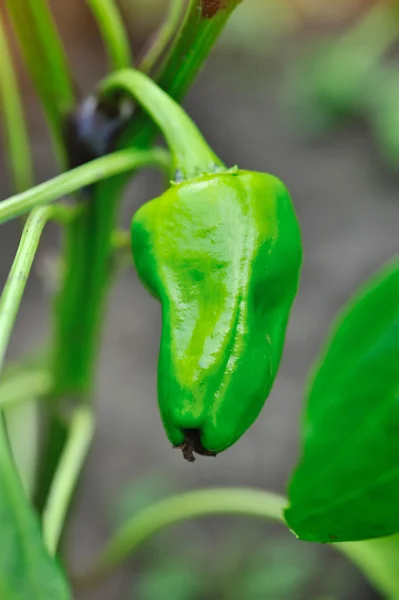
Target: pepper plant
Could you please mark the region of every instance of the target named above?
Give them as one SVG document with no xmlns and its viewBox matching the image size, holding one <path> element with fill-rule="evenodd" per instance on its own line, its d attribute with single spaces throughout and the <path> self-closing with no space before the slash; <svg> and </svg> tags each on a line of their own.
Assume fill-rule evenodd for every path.
<svg viewBox="0 0 399 600">
<path fill-rule="evenodd" d="M 361 568 L 372 584 L 388 598 L 399 598 L 399 519 L 398 420 L 398 335 L 399 265 L 396 259 L 355 296 L 335 325 L 324 353 L 310 378 L 301 459 L 289 487 L 289 501 L 267 491 L 239 488 L 198 490 L 169 497 L 142 510 L 116 532 L 84 574 L 65 573 L 60 539 L 67 523 L 69 508 L 94 431 L 95 371 L 108 292 L 116 274 L 116 253 L 133 249 L 133 259 L 144 286 L 161 301 L 163 321 L 158 378 L 160 413 L 171 444 L 182 449 L 184 458 L 193 461 L 196 453 L 213 456 L 235 443 L 257 417 L 276 377 L 291 306 L 297 290 L 302 256 L 299 227 L 292 202 L 284 185 L 273 176 L 226 165 L 215 155 L 178 102 L 190 86 L 239 0 L 175 0 L 153 44 L 139 62 L 134 64 L 122 21 L 113 0 L 87 0 L 107 49 L 111 74 L 86 98 L 80 98 L 46 0 L 9 0 L 0 18 L 0 88 L 7 156 L 16 194 L 0 203 L 0 224 L 21 216 L 22 236 L 0 300 L 0 404 L 3 418 L 0 425 L 0 585 L 1 599 L 72 599 L 72 586 L 93 585 L 109 574 L 159 530 L 183 520 L 208 515 L 236 514 L 285 522 L 300 539 L 332 544 Z M 62 278 L 52 306 L 52 337 L 41 354 L 4 367 L 6 350 L 44 226 L 54 220 L 62 229 Z M 6 33 L 5 18 L 11 23 L 24 61 L 46 116 L 61 174 L 35 186 L 29 141 Z M 13 440 L 7 425 L 8 407 L 34 401 L 39 403 L 42 437 L 33 474 L 21 473 L 13 456 Z M 117 230 L 116 219 L 126 185 L 141 167 L 160 168 L 168 182 L 165 193 L 141 207 L 134 216 L 131 233 Z M 168 151 L 153 144 L 159 131 L 164 135 Z"/>
</svg>

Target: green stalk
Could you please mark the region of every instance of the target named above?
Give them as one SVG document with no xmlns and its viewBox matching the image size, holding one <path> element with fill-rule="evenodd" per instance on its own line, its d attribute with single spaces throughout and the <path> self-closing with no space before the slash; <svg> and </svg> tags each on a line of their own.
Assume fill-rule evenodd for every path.
<svg viewBox="0 0 399 600">
<path fill-rule="evenodd" d="M 113 0 L 86 0 L 89 6 L 93 15 L 97 22 L 107 54 L 110 66 L 112 70 L 116 70 L 129 67 L 132 63 L 132 59 L 129 39 L 119 11 Z"/>
<path fill-rule="evenodd" d="M 145 73 L 151 73 L 160 60 L 174 35 L 177 30 L 183 14 L 183 10 L 185 6 L 185 0 L 170 0 L 170 9 L 164 21 L 156 35 L 154 40 L 141 60 L 139 66 L 140 70 Z"/>
<path fill-rule="evenodd" d="M 25 9 L 29 9 L 34 22 L 29 25 L 34 27 L 38 43 L 41 45 L 42 53 L 46 60 L 46 69 L 47 77 L 53 77 L 52 84 L 53 99 L 57 106 L 60 115 L 63 116 L 71 110 L 75 102 L 75 96 L 71 79 L 67 58 L 56 26 L 49 8 L 47 0 L 24 0 Z"/>
<path fill-rule="evenodd" d="M 33 262 L 44 226 L 51 217 L 52 207 L 42 207 L 34 210 L 27 219 L 13 264 L 0 299 L 0 373 L 3 366 L 7 347 L 16 318 L 26 284 Z"/>
<path fill-rule="evenodd" d="M 35 207 L 42 206 L 93 184 L 99 181 L 114 177 L 122 173 L 131 173 L 134 169 L 151 165 L 156 166 L 165 171 L 169 171 L 169 154 L 162 149 L 155 149 L 144 151 L 132 149 L 119 151 L 92 161 L 53 178 L 26 191 L 0 202 L 0 224 L 4 223 L 28 212 Z M 58 217 L 56 211 L 51 217 Z"/>
<path fill-rule="evenodd" d="M 189 179 L 204 173 L 208 173 L 225 168 L 223 164 L 210 148 L 195 125 L 178 103 L 173 100 L 146 75 L 134 69 L 126 69 L 117 72 L 109 77 L 100 85 L 99 92 L 100 97 L 106 101 L 112 101 L 114 97 L 118 98 L 122 92 L 131 96 L 139 103 L 164 134 L 172 155 L 172 168 L 179 178 Z"/>
<path fill-rule="evenodd" d="M 92 413 L 87 407 L 81 407 L 76 410 L 71 420 L 67 442 L 57 468 L 51 487 L 43 515 L 43 534 L 45 543 L 50 553 L 55 555 L 70 502 L 94 434 L 94 422 Z"/>
<path fill-rule="evenodd" d="M 3 366 L 7 348 L 26 284 L 33 262 L 44 226 L 51 217 L 54 207 L 39 207 L 32 211 L 26 222 L 11 270 L 0 299 L 0 374 Z M 16 422 L 11 420 L 6 423 L 11 426 L 10 435 L 14 453 L 25 488 L 30 491 L 32 480 L 32 476 L 25 459 L 26 455 L 20 453 L 19 439 L 14 438 L 15 428 L 11 425 Z M 35 424 L 31 419 L 35 416 L 29 406 L 23 408 L 24 419 L 28 415 L 29 432 L 35 431 Z M 29 468 L 35 463 L 35 454 L 33 450 L 28 456 L 31 460 Z M 34 390 L 27 388 L 31 397 Z"/>
<path fill-rule="evenodd" d="M 65 148 L 63 143 L 64 131 L 64 120 L 67 114 L 73 109 L 75 102 L 75 95 L 65 54 L 49 9 L 46 0 L 7 0 L 6 4 L 21 51 L 30 76 L 41 101 L 52 135 L 57 156 L 62 164 L 66 164 Z"/>
<path fill-rule="evenodd" d="M 286 503 L 286 499 L 275 494 L 253 489 L 237 488 L 214 488 L 191 491 L 179 494 L 154 503 L 139 513 L 122 526 L 113 536 L 96 558 L 93 566 L 86 572 L 74 578 L 78 586 L 87 587 L 99 584 L 112 572 L 155 535 L 170 526 L 192 519 L 218 515 L 240 515 L 250 517 L 271 519 L 281 522 Z"/>
<path fill-rule="evenodd" d="M 210 9 L 218 5 L 212 0 L 190 0 L 189 9 L 169 52 L 165 57 L 155 77 L 159 86 L 166 91 L 172 98 L 180 100 L 189 88 L 197 76 L 228 20 L 231 14 L 242 0 L 227 0 L 219 4 L 220 8 L 212 14 Z"/>
<path fill-rule="evenodd" d="M 153 504 L 136 515 L 121 527 L 113 536 L 96 558 L 92 567 L 87 571 L 74 578 L 78 587 L 91 587 L 97 585 L 154 536 L 166 528 L 188 520 L 209 516 L 232 515 L 271 520 L 284 524 L 283 513 L 287 503 L 285 498 L 269 492 L 247 488 L 217 488 L 213 489 L 191 491 L 171 497 Z M 331 547 L 339 551 L 356 564 L 373 586 L 389 600 L 399 600 L 399 535 L 389 538 L 345 544 L 332 544 Z"/>
<path fill-rule="evenodd" d="M 0 103 L 2 107 L 7 150 L 6 153 L 10 171 L 12 175 L 14 188 L 19 191 L 29 188 L 33 185 L 33 170 L 29 138 L 26 128 L 25 119 L 11 54 L 9 48 L 1 14 L 0 15 Z"/>
</svg>

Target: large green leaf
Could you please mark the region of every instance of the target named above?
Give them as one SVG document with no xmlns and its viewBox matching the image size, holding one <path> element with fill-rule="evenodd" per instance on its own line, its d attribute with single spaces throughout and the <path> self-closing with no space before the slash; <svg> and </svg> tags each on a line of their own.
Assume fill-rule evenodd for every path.
<svg viewBox="0 0 399 600">
<path fill-rule="evenodd" d="M 399 531 L 399 259 L 395 259 L 359 291 L 337 319 L 328 343 L 317 365 L 310 386 L 303 430 L 303 445 L 302 456 L 292 478 L 289 490 L 290 505 L 285 514 L 288 524 L 301 539 L 322 542 L 351 541 L 387 536 Z"/>
<path fill-rule="evenodd" d="M 11 458 L 2 422 L 0 420 L 0 596 L 1 600 L 70 600 L 71 594 L 59 568 L 46 551 L 41 535 L 39 525 L 29 504 Z"/>
</svg>

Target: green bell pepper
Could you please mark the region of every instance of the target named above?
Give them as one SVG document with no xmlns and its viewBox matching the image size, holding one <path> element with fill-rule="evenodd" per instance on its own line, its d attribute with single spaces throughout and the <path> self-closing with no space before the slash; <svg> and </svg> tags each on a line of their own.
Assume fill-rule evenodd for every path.
<svg viewBox="0 0 399 600">
<path fill-rule="evenodd" d="M 101 92 L 108 97 L 125 90 L 133 94 L 159 125 L 171 149 L 178 181 L 159 197 L 143 205 L 135 214 L 132 224 L 132 247 L 135 264 L 140 278 L 150 293 L 160 300 L 162 307 L 162 330 L 158 374 L 158 396 L 161 415 L 168 438 L 174 446 L 181 448 L 186 459 L 193 462 L 195 453 L 214 455 L 233 445 L 256 419 L 271 389 L 279 367 L 290 310 L 297 291 L 302 257 L 300 229 L 290 197 L 284 185 L 272 175 L 225 167 L 208 147 L 197 129 L 180 107 L 145 76 L 135 71 L 127 71 L 110 77 Z"/>
</svg>

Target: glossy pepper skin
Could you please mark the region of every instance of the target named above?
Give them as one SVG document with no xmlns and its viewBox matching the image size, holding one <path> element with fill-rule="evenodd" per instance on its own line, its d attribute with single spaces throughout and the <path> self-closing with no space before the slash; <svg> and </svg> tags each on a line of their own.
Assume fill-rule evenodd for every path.
<svg viewBox="0 0 399 600">
<path fill-rule="evenodd" d="M 171 444 L 184 448 L 191 441 L 185 457 L 193 461 L 192 450 L 205 454 L 216 454 L 226 449 L 239 439 L 256 419 L 270 391 L 279 367 L 290 310 L 297 291 L 302 255 L 299 225 L 287 190 L 279 180 L 268 174 L 233 169 L 224 172 L 203 176 L 174 185 L 159 197 L 143 205 L 135 214 L 132 225 L 132 245 L 134 258 L 139 277 L 147 288 L 162 303 L 162 332 L 158 372 L 158 400 L 165 429 Z"/>
</svg>

